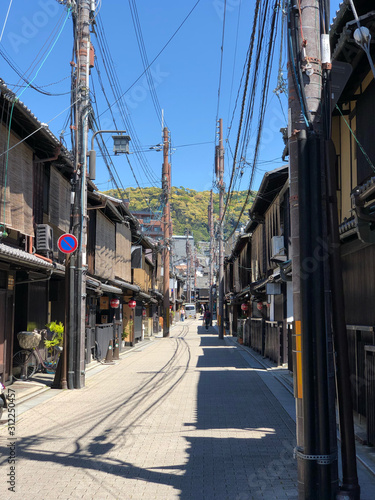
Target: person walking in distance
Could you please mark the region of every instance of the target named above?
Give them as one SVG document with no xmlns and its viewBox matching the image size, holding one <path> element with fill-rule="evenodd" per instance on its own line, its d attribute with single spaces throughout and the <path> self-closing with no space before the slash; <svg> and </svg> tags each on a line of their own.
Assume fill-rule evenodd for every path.
<svg viewBox="0 0 375 500">
<path fill-rule="evenodd" d="M 180 311 L 181 322 L 182 321 L 184 321 L 185 313 L 185 311 L 183 307 L 182 307 Z"/>
<path fill-rule="evenodd" d="M 204 318 L 205 326 L 205 327 L 207 331 L 210 324 L 211 317 L 211 313 L 208 308 L 205 311 L 203 320 Z"/>
</svg>

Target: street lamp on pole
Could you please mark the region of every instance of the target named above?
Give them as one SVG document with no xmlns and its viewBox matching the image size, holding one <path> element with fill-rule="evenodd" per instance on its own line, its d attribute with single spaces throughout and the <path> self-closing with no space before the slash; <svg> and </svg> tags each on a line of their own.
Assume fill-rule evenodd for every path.
<svg viewBox="0 0 375 500">
<path fill-rule="evenodd" d="M 96 152 L 94 149 L 94 141 L 95 137 L 99 134 L 108 133 L 116 133 L 121 134 L 126 133 L 126 130 L 100 130 L 95 132 L 92 136 L 91 143 L 91 149 L 88 153 L 89 159 L 89 176 L 90 180 L 94 180 L 96 177 Z M 114 154 L 129 154 L 129 146 L 130 136 L 116 135 L 118 136 L 113 136 L 114 142 Z"/>
</svg>

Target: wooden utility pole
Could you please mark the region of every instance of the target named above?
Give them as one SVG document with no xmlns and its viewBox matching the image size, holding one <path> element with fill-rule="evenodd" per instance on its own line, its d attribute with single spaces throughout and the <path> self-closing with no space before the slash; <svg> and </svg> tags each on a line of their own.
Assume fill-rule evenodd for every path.
<svg viewBox="0 0 375 500">
<path fill-rule="evenodd" d="M 224 311 L 224 249 L 223 232 L 224 222 L 223 218 L 224 212 L 224 193 L 225 189 L 223 180 L 224 176 L 224 155 L 223 140 L 222 119 L 219 119 L 219 144 L 216 148 L 215 168 L 216 168 L 217 185 L 219 190 L 219 226 L 218 230 L 219 246 L 219 311 L 218 318 L 219 338 L 223 339 L 224 335 L 224 317 L 223 319 Z"/>
<path fill-rule="evenodd" d="M 211 312 L 211 324 L 212 326 L 213 310 L 213 299 L 214 265 L 214 233 L 213 210 L 213 191 L 211 188 L 210 199 L 210 203 L 208 211 L 208 220 L 210 239 L 210 249 L 209 272 L 209 308 Z"/>
<path fill-rule="evenodd" d="M 170 313 L 169 282 L 170 260 L 170 247 L 171 243 L 170 224 L 170 198 L 171 180 L 169 158 L 169 132 L 167 127 L 164 127 L 163 132 L 163 156 L 162 179 L 162 186 L 164 201 L 163 216 L 164 238 L 164 245 L 163 258 L 164 262 L 163 289 L 164 294 L 163 307 L 163 337 L 168 337 L 170 330 Z"/>
<path fill-rule="evenodd" d="M 88 116 L 91 110 L 89 91 L 90 37 L 90 15 L 93 4 L 90 0 L 77 0 L 73 14 L 75 18 L 75 50 L 76 62 L 72 85 L 74 94 L 73 98 L 76 104 L 74 109 L 75 115 L 75 173 L 73 185 L 72 232 L 78 240 L 78 249 L 67 259 L 66 278 L 68 282 L 67 291 L 69 298 L 67 302 L 66 331 L 67 365 L 67 373 L 62 375 L 62 385 L 71 389 L 78 389 L 85 386 L 85 327 L 86 305 L 86 281 L 87 259 L 86 251 L 87 241 L 87 162 L 88 140 Z"/>
<path fill-rule="evenodd" d="M 299 500 L 335 500 L 338 492 L 337 450 L 332 344 L 330 296 L 330 286 L 327 245 L 327 223 L 325 205 L 327 196 L 324 149 L 324 126 L 322 112 L 322 101 L 323 75 L 327 67 L 322 64 L 320 27 L 329 25 L 329 17 L 319 22 L 320 4 L 319 0 L 301 0 L 300 4 L 288 2 L 288 42 L 289 122 L 288 127 L 290 170 L 290 195 L 291 233 L 293 264 L 293 293 L 294 323 L 293 342 L 294 374 L 297 422 L 297 451 Z"/>
<path fill-rule="evenodd" d="M 187 302 L 191 304 L 191 250 L 189 240 L 189 230 L 187 230 L 186 248 L 186 252 L 187 272 Z"/>
</svg>

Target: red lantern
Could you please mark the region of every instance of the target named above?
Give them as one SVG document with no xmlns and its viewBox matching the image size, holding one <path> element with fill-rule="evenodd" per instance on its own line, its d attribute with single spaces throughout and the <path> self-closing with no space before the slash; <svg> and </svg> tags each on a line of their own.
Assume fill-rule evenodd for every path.
<svg viewBox="0 0 375 500">
<path fill-rule="evenodd" d="M 258 302 L 257 305 L 257 309 L 260 311 L 262 311 L 263 307 L 263 304 L 260 302 Z"/>
<path fill-rule="evenodd" d="M 169 307 L 171 311 L 173 307 L 173 306 L 171 304 Z"/>
<path fill-rule="evenodd" d="M 142 311 L 142 316 L 145 317 L 146 317 L 146 308 L 143 308 Z"/>
<path fill-rule="evenodd" d="M 129 308 L 134 309 L 136 306 L 136 301 L 134 300 L 130 300 L 128 303 Z"/>
<path fill-rule="evenodd" d="M 120 302 L 120 300 L 116 298 L 115 299 L 111 299 L 110 304 L 111 308 L 115 308 L 113 309 L 119 308 Z"/>
<path fill-rule="evenodd" d="M 248 304 L 246 303 L 242 303 L 241 306 L 241 310 L 243 311 L 247 311 L 248 309 Z"/>
</svg>

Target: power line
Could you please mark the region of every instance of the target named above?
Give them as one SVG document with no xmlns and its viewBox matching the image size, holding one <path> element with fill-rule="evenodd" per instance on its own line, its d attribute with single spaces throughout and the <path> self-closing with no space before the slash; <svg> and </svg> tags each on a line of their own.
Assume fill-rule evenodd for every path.
<svg viewBox="0 0 375 500">
<path fill-rule="evenodd" d="M 102 25 L 100 15 L 98 18 L 98 30 L 96 34 L 98 42 L 99 50 L 107 77 L 113 96 L 118 99 L 118 109 L 126 130 L 128 131 L 132 138 L 132 143 L 134 144 L 136 157 L 146 177 L 152 186 L 160 184 L 159 180 L 152 171 L 146 159 L 141 152 L 142 147 L 141 146 L 125 102 L 121 95 L 122 91 L 120 85 L 118 76 L 115 69 L 110 50 L 109 50 L 103 26 Z M 102 91 L 110 110 L 115 127 L 118 129 L 114 115 L 112 111 L 112 106 L 109 105 L 109 100 L 106 94 L 105 87 L 101 79 L 100 69 L 98 66 L 98 75 Z M 103 114 L 97 114 L 98 118 Z"/>
<path fill-rule="evenodd" d="M 219 79 L 218 90 L 217 107 L 216 118 L 216 122 L 217 124 L 218 119 L 220 103 L 221 83 L 222 77 L 222 68 L 223 64 L 224 48 L 225 28 L 226 18 L 226 0 L 224 1 L 223 12 L 223 25 L 222 32 L 221 51 L 220 64 Z"/>
<path fill-rule="evenodd" d="M 139 49 L 149 88 L 154 107 L 158 120 L 161 120 L 162 112 L 158 97 L 156 92 L 153 78 L 149 68 L 149 63 L 146 49 L 145 45 L 137 8 L 135 0 L 128 0 L 135 32 Z"/>
<path fill-rule="evenodd" d="M 197 0 L 197 1 L 193 7 L 173 34 L 162 48 L 154 58 L 148 66 L 133 83 L 129 86 L 127 90 L 120 95 L 117 100 L 116 100 L 107 108 L 99 115 L 101 116 L 111 107 L 112 107 L 131 89 L 140 79 L 158 58 L 161 54 L 166 48 L 177 34 L 182 27 L 193 12 L 201 0 Z"/>
<path fill-rule="evenodd" d="M 272 14 L 270 22 L 270 34 L 269 38 L 266 62 L 263 75 L 263 85 L 257 130 L 258 130 L 255 150 L 252 162 L 253 166 L 247 195 L 236 224 L 230 235 L 227 238 L 227 240 L 232 236 L 237 228 L 251 194 L 251 190 L 258 156 L 263 127 L 265 113 L 267 105 L 268 94 L 270 82 L 271 70 L 271 62 L 273 59 L 275 45 L 274 41 L 277 31 L 277 23 L 279 12 L 279 5 L 278 0 L 276 0 L 271 10 Z"/>
<path fill-rule="evenodd" d="M 3 26 L 2 31 L 0 37 L 0 44 L 1 42 L 5 28 L 5 26 L 6 26 L 9 14 L 12 4 L 13 0 L 10 0 L 10 2 L 6 16 Z"/>
</svg>

